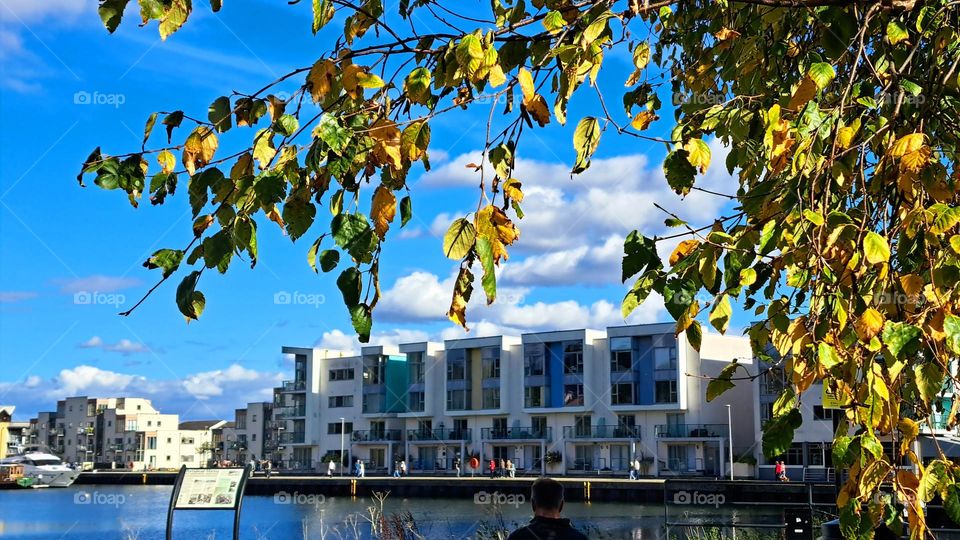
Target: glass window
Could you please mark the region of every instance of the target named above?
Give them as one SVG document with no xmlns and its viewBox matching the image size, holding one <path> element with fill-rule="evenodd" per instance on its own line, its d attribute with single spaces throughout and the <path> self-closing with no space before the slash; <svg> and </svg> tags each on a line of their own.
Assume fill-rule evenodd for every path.
<svg viewBox="0 0 960 540">
<path fill-rule="evenodd" d="M 659 347 L 654 349 L 655 369 L 659 371 L 676 370 L 677 366 L 676 348 L 672 347 Z"/>
<path fill-rule="evenodd" d="M 409 372 L 410 384 L 424 383 L 424 367 L 423 352 L 413 352 L 411 353 L 407 353 L 407 357 Z"/>
<path fill-rule="evenodd" d="M 457 350 L 453 351 L 450 351 L 447 356 L 447 380 L 464 380 L 466 375 L 465 370 L 465 361 L 462 350 Z"/>
<path fill-rule="evenodd" d="M 614 337 L 609 339 L 609 346 L 611 351 L 628 351 L 632 349 L 632 338 L 628 337 Z"/>
<path fill-rule="evenodd" d="M 354 380 L 354 368 L 342 368 L 340 369 L 333 369 L 329 370 L 329 381 Z"/>
<path fill-rule="evenodd" d="M 447 410 L 466 410 L 467 398 L 467 390 L 462 389 L 458 390 L 448 390 L 447 395 Z"/>
<path fill-rule="evenodd" d="M 828 451 L 822 443 L 808 443 L 807 450 L 807 465 L 812 466 L 824 466 L 824 458 L 825 450 Z"/>
<path fill-rule="evenodd" d="M 677 381 L 673 380 L 668 381 L 655 381 L 655 403 L 675 403 L 678 401 L 677 388 Z"/>
<path fill-rule="evenodd" d="M 482 363 L 482 378 L 500 378 L 500 360 L 498 356 L 494 358 L 483 358 Z"/>
<path fill-rule="evenodd" d="M 564 387 L 564 406 L 581 406 L 584 404 L 583 393 L 583 384 L 566 384 Z"/>
<path fill-rule="evenodd" d="M 611 386 L 611 403 L 614 405 L 634 404 L 633 393 L 633 383 L 618 383 Z"/>
<path fill-rule="evenodd" d="M 352 433 L 353 429 L 353 425 L 352 422 L 332 422 L 328 424 L 328 434 L 341 434 L 341 426 L 344 433 Z"/>
<path fill-rule="evenodd" d="M 424 411 L 425 407 L 425 396 L 424 392 L 409 392 L 409 411 L 414 412 L 420 412 Z"/>
<path fill-rule="evenodd" d="M 591 427 L 592 417 L 589 415 L 578 415 L 574 417 L 574 429 L 576 436 L 586 437 L 591 435 Z"/>
<path fill-rule="evenodd" d="M 530 386 L 525 388 L 524 393 L 524 407 L 545 407 L 544 394 L 545 396 L 544 387 L 538 386 Z"/>
<path fill-rule="evenodd" d="M 564 373 L 569 374 L 578 374 L 583 372 L 583 354 L 582 349 L 583 347 L 581 342 L 573 342 L 564 345 Z"/>
<path fill-rule="evenodd" d="M 353 407 L 353 395 L 345 395 L 343 396 L 329 396 L 328 400 L 329 402 L 329 408 Z"/>
<path fill-rule="evenodd" d="M 483 390 L 482 408 L 487 409 L 494 409 L 500 407 L 500 388 L 487 388 Z"/>
<path fill-rule="evenodd" d="M 526 376 L 545 375 L 544 348 L 542 344 L 536 344 L 534 345 L 524 345 L 524 351 L 525 355 L 524 360 L 524 371 Z"/>
<path fill-rule="evenodd" d="M 814 420 L 833 420 L 833 409 L 826 409 L 820 405 L 813 406 Z"/>
<path fill-rule="evenodd" d="M 613 351 L 611 354 L 611 372 L 621 372 L 630 371 L 632 368 L 632 351 Z"/>
</svg>

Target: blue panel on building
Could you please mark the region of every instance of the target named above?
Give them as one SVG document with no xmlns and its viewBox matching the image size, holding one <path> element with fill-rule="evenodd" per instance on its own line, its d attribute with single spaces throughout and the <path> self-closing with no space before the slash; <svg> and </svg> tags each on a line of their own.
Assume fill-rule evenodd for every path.
<svg viewBox="0 0 960 540">
<path fill-rule="evenodd" d="M 391 355 L 386 357 L 385 377 L 386 381 L 385 389 L 386 391 L 386 412 L 406 412 L 405 398 L 409 384 L 409 372 L 405 355 Z"/>
<path fill-rule="evenodd" d="M 651 338 L 647 336 L 639 336 L 633 338 L 633 355 L 634 369 L 637 374 L 637 380 L 638 390 L 637 392 L 638 404 L 643 405 L 651 405 L 655 403 L 654 363 Z"/>
<path fill-rule="evenodd" d="M 564 399 L 564 377 L 563 354 L 562 343 L 557 342 L 547 344 L 547 369 L 550 382 L 550 391 L 548 407 L 562 407 Z"/>
</svg>

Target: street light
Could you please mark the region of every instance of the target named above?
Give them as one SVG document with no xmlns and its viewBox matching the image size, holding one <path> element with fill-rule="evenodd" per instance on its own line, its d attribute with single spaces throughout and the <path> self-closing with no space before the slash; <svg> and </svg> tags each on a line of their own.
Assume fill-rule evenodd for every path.
<svg viewBox="0 0 960 540">
<path fill-rule="evenodd" d="M 730 473 L 730 480 L 732 481 L 734 478 L 734 457 L 733 452 L 732 429 L 732 422 L 731 405 L 727 404 L 726 406 L 728 414 L 728 433 L 730 461 L 729 469 Z"/>
<path fill-rule="evenodd" d="M 344 474 L 344 444 L 345 422 L 345 417 L 340 417 L 341 424 L 340 451 L 340 473 L 342 477 Z"/>
</svg>

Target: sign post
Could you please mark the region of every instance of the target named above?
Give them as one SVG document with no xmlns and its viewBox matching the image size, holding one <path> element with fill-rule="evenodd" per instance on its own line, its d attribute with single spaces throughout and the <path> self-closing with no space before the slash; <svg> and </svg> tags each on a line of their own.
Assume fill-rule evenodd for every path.
<svg viewBox="0 0 960 540">
<path fill-rule="evenodd" d="M 234 510 L 233 534 L 232 539 L 239 540 L 239 523 L 242 500 L 247 479 L 252 472 L 251 467 L 248 465 L 243 468 L 192 469 L 181 466 L 171 497 L 167 515 L 166 540 L 172 540 L 174 510 Z"/>
</svg>

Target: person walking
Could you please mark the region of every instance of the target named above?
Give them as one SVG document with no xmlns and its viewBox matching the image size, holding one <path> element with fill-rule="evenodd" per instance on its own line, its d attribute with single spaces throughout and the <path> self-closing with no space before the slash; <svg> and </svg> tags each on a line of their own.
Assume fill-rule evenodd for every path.
<svg viewBox="0 0 960 540">
<path fill-rule="evenodd" d="M 264 471 L 266 478 L 270 478 L 271 477 L 272 469 L 272 464 L 270 460 L 264 460 L 262 463 L 262 467 Z"/>
<path fill-rule="evenodd" d="M 490 477 L 491 479 L 495 478 L 496 472 L 496 462 L 492 457 L 489 461 L 488 465 Z"/>
<path fill-rule="evenodd" d="M 403 477 L 407 476 L 407 465 L 405 460 L 401 460 L 400 465 L 400 472 Z"/>
<path fill-rule="evenodd" d="M 505 468 L 506 470 L 505 460 L 501 457 L 498 464 L 498 477 L 503 478 L 505 475 Z"/>
<path fill-rule="evenodd" d="M 564 503 L 563 486 L 556 480 L 544 477 L 537 480 L 533 483 L 531 490 L 531 504 L 534 514 L 533 519 L 525 526 L 518 529 L 509 535 L 508 540 L 541 540 L 545 539 L 560 540 L 588 540 L 586 536 L 572 527 L 568 519 L 560 517 Z"/>
<path fill-rule="evenodd" d="M 630 480 L 638 480 L 640 477 L 641 464 L 638 458 L 636 458 L 631 462 Z"/>
<path fill-rule="evenodd" d="M 775 466 L 775 475 L 777 479 L 782 482 L 787 482 L 789 480 L 786 474 L 786 470 L 785 465 L 783 461 L 777 460 Z"/>
<path fill-rule="evenodd" d="M 453 463 L 454 468 L 456 473 L 456 477 L 460 478 L 461 474 L 461 461 L 459 457 L 455 457 Z"/>
<path fill-rule="evenodd" d="M 393 470 L 392 477 L 395 478 L 400 478 L 400 462 L 399 460 L 395 460 L 393 464 Z"/>
<path fill-rule="evenodd" d="M 515 468 L 513 463 L 511 459 L 507 459 L 506 462 L 506 473 L 509 478 L 514 478 L 515 476 Z"/>
<path fill-rule="evenodd" d="M 327 475 L 329 477 L 333 477 L 335 470 L 336 465 L 333 459 L 328 460 Z"/>
<path fill-rule="evenodd" d="M 358 477 L 361 478 L 365 478 L 365 462 L 362 460 L 359 461 L 358 470 Z"/>
</svg>

